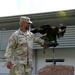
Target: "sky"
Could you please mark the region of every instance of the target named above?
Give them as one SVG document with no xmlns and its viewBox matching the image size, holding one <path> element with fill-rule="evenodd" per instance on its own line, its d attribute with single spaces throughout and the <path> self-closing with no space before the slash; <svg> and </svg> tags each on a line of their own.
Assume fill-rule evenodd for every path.
<svg viewBox="0 0 75 75">
<path fill-rule="evenodd" d="M 64 10 L 68 10 L 75 9 L 75 5 L 74 0 L 0 0 L 0 17 L 12 16 L 19 15 L 33 14 L 38 13 L 51 12 Z"/>
</svg>

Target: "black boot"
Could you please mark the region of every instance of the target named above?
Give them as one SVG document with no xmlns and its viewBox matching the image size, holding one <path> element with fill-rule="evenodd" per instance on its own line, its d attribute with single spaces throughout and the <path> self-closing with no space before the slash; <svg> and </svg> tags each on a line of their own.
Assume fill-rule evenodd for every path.
<svg viewBox="0 0 75 75">
<path fill-rule="evenodd" d="M 57 42 L 52 42 L 45 40 L 45 42 L 44 42 L 47 46 L 51 47 L 55 47 L 59 45 Z"/>
</svg>

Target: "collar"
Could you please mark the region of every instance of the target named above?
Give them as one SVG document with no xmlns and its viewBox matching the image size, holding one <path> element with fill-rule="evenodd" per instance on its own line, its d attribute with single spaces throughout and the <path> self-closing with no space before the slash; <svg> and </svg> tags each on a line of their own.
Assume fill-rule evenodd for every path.
<svg viewBox="0 0 75 75">
<path fill-rule="evenodd" d="M 31 32 L 27 30 L 26 32 L 22 32 L 20 28 L 19 29 L 19 34 L 24 35 L 28 35 L 33 34 Z"/>
</svg>

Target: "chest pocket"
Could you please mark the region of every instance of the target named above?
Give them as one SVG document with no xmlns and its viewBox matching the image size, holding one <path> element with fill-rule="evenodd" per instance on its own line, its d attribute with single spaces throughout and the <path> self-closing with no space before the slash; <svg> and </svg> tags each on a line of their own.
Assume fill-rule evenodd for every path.
<svg viewBox="0 0 75 75">
<path fill-rule="evenodd" d="M 18 43 L 26 43 L 26 41 L 27 41 L 25 36 L 19 36 L 18 39 Z"/>
<path fill-rule="evenodd" d="M 28 47 L 31 48 L 33 47 L 33 39 L 34 39 L 32 35 L 28 36 L 27 35 L 27 39 Z"/>
<path fill-rule="evenodd" d="M 24 36 L 18 36 L 16 42 L 15 52 L 19 55 L 22 54 L 27 54 L 27 50 L 26 41 Z"/>
</svg>

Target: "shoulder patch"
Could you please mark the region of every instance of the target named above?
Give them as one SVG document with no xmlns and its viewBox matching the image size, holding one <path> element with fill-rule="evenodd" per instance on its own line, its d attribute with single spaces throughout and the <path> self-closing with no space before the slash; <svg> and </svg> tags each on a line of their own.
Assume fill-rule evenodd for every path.
<svg viewBox="0 0 75 75">
<path fill-rule="evenodd" d="M 12 34 L 9 39 L 12 40 L 14 37 Z"/>
</svg>

